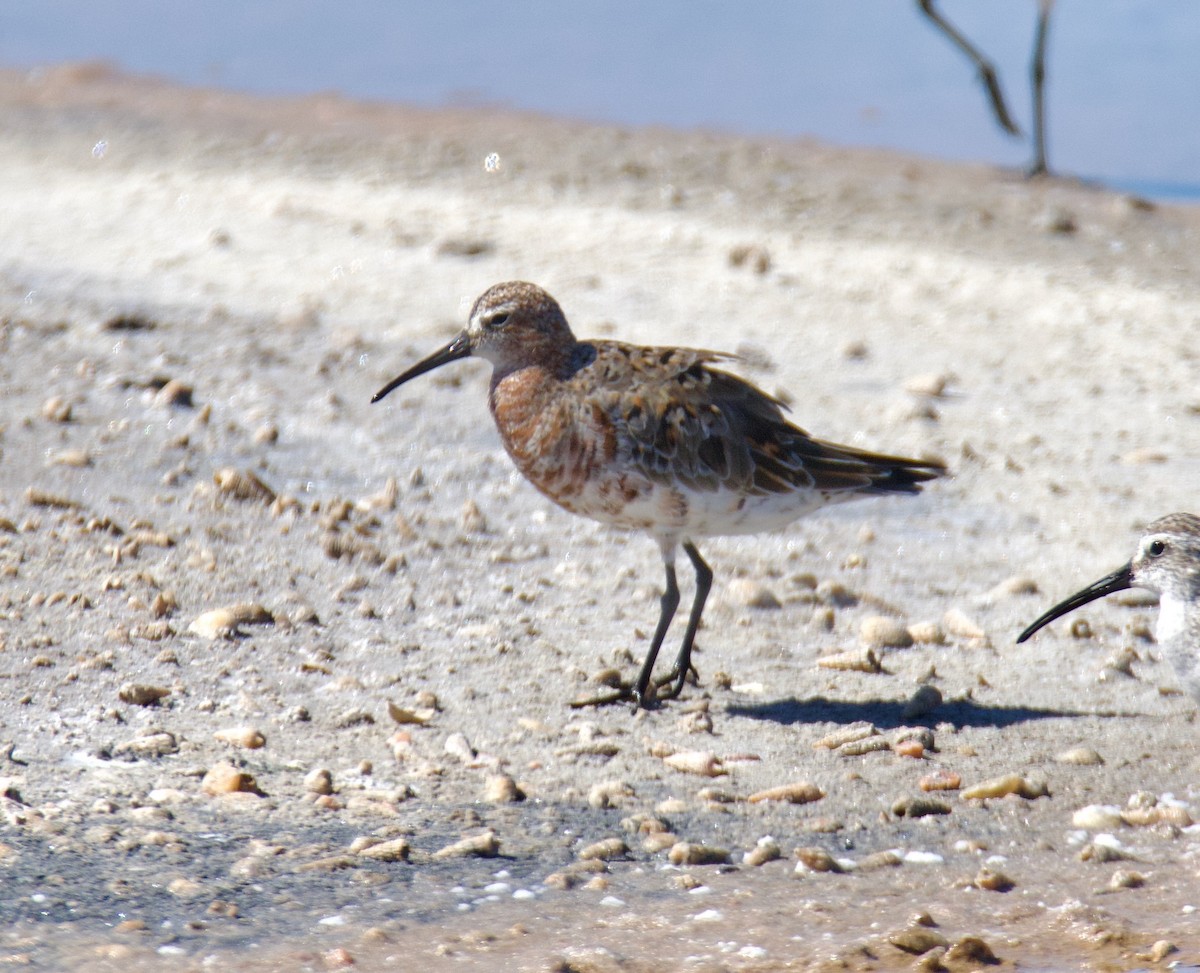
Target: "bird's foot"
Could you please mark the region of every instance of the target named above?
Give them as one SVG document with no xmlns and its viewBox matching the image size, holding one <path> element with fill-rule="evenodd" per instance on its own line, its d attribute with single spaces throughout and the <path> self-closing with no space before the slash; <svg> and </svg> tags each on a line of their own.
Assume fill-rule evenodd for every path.
<svg viewBox="0 0 1200 973">
<path fill-rule="evenodd" d="M 640 701 L 631 684 L 623 682 L 593 696 L 578 698 L 570 702 L 569 706 L 576 709 L 590 707 L 596 707 L 628 702 L 634 702 L 640 705 Z"/>
<path fill-rule="evenodd" d="M 677 699 L 685 684 L 690 680 L 693 685 L 699 685 L 699 674 L 694 665 L 689 665 L 686 671 L 681 673 L 677 667 L 672 669 L 668 674 L 654 681 L 655 696 L 664 699 Z M 669 687 L 663 692 L 657 692 L 664 687 Z"/>
</svg>

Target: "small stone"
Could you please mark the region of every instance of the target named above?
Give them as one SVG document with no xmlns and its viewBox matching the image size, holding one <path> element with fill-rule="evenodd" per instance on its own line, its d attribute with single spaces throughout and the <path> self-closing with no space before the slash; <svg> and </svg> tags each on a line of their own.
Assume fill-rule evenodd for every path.
<svg viewBox="0 0 1200 973">
<path fill-rule="evenodd" d="M 863 620 L 860 627 L 860 640 L 866 646 L 874 648 L 906 648 L 911 646 L 914 640 L 905 625 L 894 619 L 883 616 L 870 616 Z"/>
<path fill-rule="evenodd" d="M 54 396 L 44 401 L 41 411 L 44 418 L 53 422 L 66 423 L 71 421 L 73 408 L 71 401 L 59 396 Z"/>
<path fill-rule="evenodd" d="M 236 499 L 255 501 L 270 505 L 276 498 L 276 492 L 251 471 L 241 471 L 231 468 L 223 468 L 214 473 L 213 479 L 219 491 Z"/>
<path fill-rule="evenodd" d="M 634 788 L 625 781 L 606 781 L 597 783 L 590 788 L 588 796 L 588 804 L 595 808 L 607 808 L 620 807 L 625 800 L 637 796 Z"/>
<path fill-rule="evenodd" d="M 481 534 L 487 532 L 487 524 L 482 512 L 474 500 L 469 498 L 465 503 L 460 516 L 459 522 L 461 530 L 467 534 Z"/>
<path fill-rule="evenodd" d="M 736 579 L 728 585 L 729 596 L 737 603 L 752 608 L 766 610 L 777 609 L 781 608 L 781 602 L 775 594 L 763 585 L 751 579 Z"/>
<path fill-rule="evenodd" d="M 1152 946 L 1149 952 L 1148 957 L 1151 962 L 1160 962 L 1168 956 L 1178 951 L 1178 948 L 1174 944 L 1167 940 L 1158 940 Z"/>
<path fill-rule="evenodd" d="M 973 964 L 993 965 L 999 962 L 991 948 L 981 938 L 973 936 L 966 936 L 957 941 L 948 951 L 944 957 L 947 964 Z"/>
<path fill-rule="evenodd" d="M 155 403 L 160 406 L 189 408 L 193 407 L 193 387 L 178 379 L 171 379 L 164 384 L 155 395 Z"/>
<path fill-rule="evenodd" d="M 906 380 L 904 384 L 905 391 L 918 396 L 934 398 L 943 397 L 948 384 L 954 379 L 949 373 L 926 373 L 913 376 Z"/>
<path fill-rule="evenodd" d="M 857 866 L 857 871 L 869 871 L 897 867 L 903 864 L 903 859 L 895 851 L 888 850 L 869 854 L 858 861 Z"/>
</svg>

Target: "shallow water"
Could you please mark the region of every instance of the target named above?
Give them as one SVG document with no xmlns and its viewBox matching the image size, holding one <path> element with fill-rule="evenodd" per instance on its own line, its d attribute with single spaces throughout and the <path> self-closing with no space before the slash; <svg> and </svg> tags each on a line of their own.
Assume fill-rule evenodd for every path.
<svg viewBox="0 0 1200 973">
<path fill-rule="evenodd" d="M 1031 155 L 1026 141 L 1005 136 L 992 121 L 968 63 L 905 0 L 856 0 L 855 4 L 768 2 L 745 6 L 677 0 L 648 5 L 616 0 L 582 6 L 535 0 L 508 3 L 398 4 L 377 0 L 356 3 L 217 0 L 193 7 L 136 0 L 112 8 L 79 0 L 50 0 L 8 9 L 0 39 L 0 64 L 24 67 L 82 59 L 108 59 L 128 71 L 157 73 L 178 81 L 264 93 L 338 92 L 350 97 L 427 104 L 491 103 L 593 120 L 814 137 L 840 144 L 884 146 L 939 157 L 1023 166 Z M 1200 6 L 1185 0 L 1061 0 L 1051 27 L 1048 100 L 1050 160 L 1055 169 L 1161 199 L 1200 199 L 1200 126 L 1196 125 L 1196 92 L 1200 91 Z M 983 4 L 945 0 L 944 10 L 995 62 L 1016 119 L 1027 130 L 1031 112 L 1027 74 L 1035 16 L 1033 0 Z"/>
</svg>

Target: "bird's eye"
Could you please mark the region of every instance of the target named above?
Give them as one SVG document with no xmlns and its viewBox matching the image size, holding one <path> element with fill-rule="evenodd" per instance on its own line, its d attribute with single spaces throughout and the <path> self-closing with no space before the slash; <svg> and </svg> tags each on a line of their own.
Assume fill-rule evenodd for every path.
<svg viewBox="0 0 1200 973">
<path fill-rule="evenodd" d="M 1165 542 L 1161 540 L 1154 540 L 1147 546 L 1147 553 L 1152 557 L 1160 557 L 1165 551 L 1167 546 Z"/>
<path fill-rule="evenodd" d="M 506 312 L 502 312 L 493 315 L 485 321 L 486 326 L 490 328 L 500 327 L 508 321 L 510 315 Z"/>
</svg>

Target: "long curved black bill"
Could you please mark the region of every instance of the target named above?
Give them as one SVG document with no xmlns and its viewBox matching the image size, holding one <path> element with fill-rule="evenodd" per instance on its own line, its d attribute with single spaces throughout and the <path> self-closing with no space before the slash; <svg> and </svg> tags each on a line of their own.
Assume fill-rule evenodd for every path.
<svg viewBox="0 0 1200 973">
<path fill-rule="evenodd" d="M 391 381 L 372 397 L 371 403 L 378 402 L 399 386 L 444 364 L 469 356 L 471 351 L 468 333 L 464 331 L 446 345 L 418 363 Z"/>
<path fill-rule="evenodd" d="M 1017 643 L 1022 643 L 1037 631 L 1050 622 L 1085 604 L 1114 592 L 1132 587 L 1132 563 L 1127 564 L 1102 578 L 1048 610 L 1024 630 L 1017 639 Z"/>
</svg>

